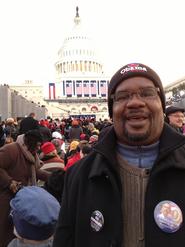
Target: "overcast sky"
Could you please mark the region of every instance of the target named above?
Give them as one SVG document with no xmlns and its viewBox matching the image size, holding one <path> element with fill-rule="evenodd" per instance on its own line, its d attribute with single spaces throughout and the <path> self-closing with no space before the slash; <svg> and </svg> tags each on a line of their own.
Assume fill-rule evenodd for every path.
<svg viewBox="0 0 185 247">
<path fill-rule="evenodd" d="M 115 72 L 123 65 L 130 62 L 141 62 L 152 67 L 158 73 L 162 80 L 164 85 L 166 85 L 185 76 L 185 13 L 184 15 L 185 4 L 185 0 L 76 0 L 0 0 L 0 83 L 7 83 L 11 84 L 24 82 L 24 80 L 32 80 L 35 82 L 47 83 L 55 78 L 55 71 L 54 64 L 57 58 L 57 53 L 63 43 L 66 36 L 72 29 L 74 24 L 73 20 L 75 15 L 75 7 L 79 5 L 79 13 L 82 21 L 87 27 L 96 44 L 101 51 L 107 73 L 111 75 Z"/>
</svg>

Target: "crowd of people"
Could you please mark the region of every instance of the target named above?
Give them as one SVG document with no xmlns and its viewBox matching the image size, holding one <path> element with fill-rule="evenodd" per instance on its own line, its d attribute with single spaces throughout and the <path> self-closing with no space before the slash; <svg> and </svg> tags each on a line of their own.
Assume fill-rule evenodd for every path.
<svg viewBox="0 0 185 247">
<path fill-rule="evenodd" d="M 43 188 L 55 198 L 59 204 L 61 203 L 65 172 L 79 160 L 81 159 L 91 152 L 93 147 L 98 141 L 100 130 L 111 123 L 107 120 L 101 121 L 97 121 L 93 118 L 87 119 L 88 118 L 76 119 L 72 118 L 62 119 L 52 119 L 50 118 L 37 120 L 35 113 L 30 113 L 29 116 L 17 122 L 14 118 L 9 118 L 0 124 L 0 210 L 0 246 L 5 247 L 15 236 L 12 222 L 9 216 L 11 208 L 10 203 L 18 191 L 26 186 L 38 186 Z"/>
<path fill-rule="evenodd" d="M 185 227 L 184 221 L 185 215 L 185 162 L 184 109 L 173 106 L 166 106 L 165 95 L 161 80 L 155 71 L 143 64 L 127 64 L 118 70 L 111 79 L 108 89 L 108 98 L 109 120 L 97 120 L 93 118 L 41 119 L 37 121 L 34 113 L 19 121 L 9 118 L 0 125 L 0 247 L 63 247 L 101 246 L 128 247 L 185 246 Z"/>
</svg>

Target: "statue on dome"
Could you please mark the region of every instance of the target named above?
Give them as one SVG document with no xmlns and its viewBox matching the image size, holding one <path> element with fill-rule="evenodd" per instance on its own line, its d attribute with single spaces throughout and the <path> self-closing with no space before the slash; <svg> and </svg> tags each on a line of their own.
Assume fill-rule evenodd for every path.
<svg viewBox="0 0 185 247">
<path fill-rule="evenodd" d="M 77 5 L 76 10 L 76 17 L 79 17 L 79 11 L 78 13 L 79 9 Z"/>
</svg>

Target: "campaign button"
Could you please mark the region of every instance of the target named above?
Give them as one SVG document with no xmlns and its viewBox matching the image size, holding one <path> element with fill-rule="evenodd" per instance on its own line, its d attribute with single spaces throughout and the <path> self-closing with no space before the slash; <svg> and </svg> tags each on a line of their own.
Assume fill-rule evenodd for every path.
<svg viewBox="0 0 185 247">
<path fill-rule="evenodd" d="M 103 215 L 100 211 L 97 210 L 93 211 L 93 212 L 90 219 L 90 224 L 92 229 L 97 232 L 101 230 L 103 227 L 104 223 L 104 219 Z"/>
<path fill-rule="evenodd" d="M 173 233 L 177 231 L 181 227 L 183 220 L 182 212 L 181 210 L 177 204 L 173 202 L 168 200 L 164 200 L 157 204 L 154 211 L 154 218 L 156 223 L 161 230 L 167 233 Z"/>
</svg>

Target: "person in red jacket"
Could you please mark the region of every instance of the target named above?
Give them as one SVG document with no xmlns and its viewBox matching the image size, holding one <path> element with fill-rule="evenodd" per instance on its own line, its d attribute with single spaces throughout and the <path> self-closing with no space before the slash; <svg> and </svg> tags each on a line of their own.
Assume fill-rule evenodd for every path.
<svg viewBox="0 0 185 247">
<path fill-rule="evenodd" d="M 73 165 L 74 165 L 74 163 L 81 159 L 80 153 L 79 142 L 77 141 L 73 141 L 70 143 L 69 150 L 69 155 L 67 159 L 67 163 L 64 169 L 65 171 L 70 167 Z"/>
</svg>

